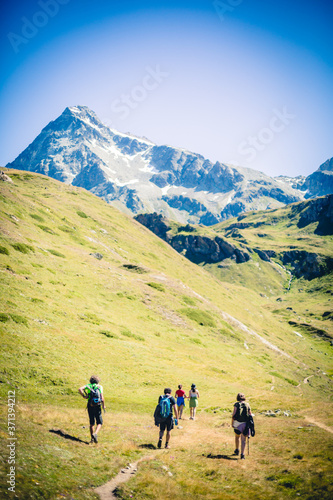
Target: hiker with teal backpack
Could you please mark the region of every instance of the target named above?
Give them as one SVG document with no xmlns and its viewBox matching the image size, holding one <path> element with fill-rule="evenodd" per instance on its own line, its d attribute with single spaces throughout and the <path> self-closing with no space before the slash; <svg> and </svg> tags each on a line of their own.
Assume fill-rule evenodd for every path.
<svg viewBox="0 0 333 500">
<path fill-rule="evenodd" d="M 178 426 L 178 413 L 175 399 L 171 395 L 172 391 L 169 387 L 164 389 L 164 395 L 159 396 L 159 400 L 154 413 L 155 425 L 160 427 L 159 438 L 157 446 L 160 449 L 162 445 L 162 441 L 165 430 L 167 430 L 166 437 L 165 448 L 169 450 L 170 433 L 174 426 L 174 422 Z M 173 410 L 175 414 L 175 419 L 173 419 Z"/>
<path fill-rule="evenodd" d="M 97 443 L 98 439 L 97 435 L 101 428 L 103 423 L 102 412 L 102 406 L 104 411 L 106 410 L 103 393 L 103 387 L 99 384 L 100 380 L 97 376 L 93 375 L 90 379 L 90 383 L 86 385 L 79 388 L 79 392 L 83 398 L 88 400 L 87 403 L 87 408 L 89 416 L 90 425 L 91 443 Z M 94 433 L 94 427 L 96 421 L 96 429 Z"/>
<path fill-rule="evenodd" d="M 237 396 L 237 401 L 234 405 L 232 417 L 232 427 L 234 428 L 235 436 L 235 444 L 236 448 L 233 455 L 239 455 L 239 441 L 241 438 L 241 459 L 246 459 L 244 454 L 246 443 L 246 438 L 250 436 L 250 432 L 253 437 L 254 435 L 254 426 L 252 417 L 251 413 L 251 409 L 249 405 L 246 401 L 245 395 L 239 392 Z M 253 430 L 250 431 L 249 423 L 251 419 L 253 426 Z"/>
</svg>

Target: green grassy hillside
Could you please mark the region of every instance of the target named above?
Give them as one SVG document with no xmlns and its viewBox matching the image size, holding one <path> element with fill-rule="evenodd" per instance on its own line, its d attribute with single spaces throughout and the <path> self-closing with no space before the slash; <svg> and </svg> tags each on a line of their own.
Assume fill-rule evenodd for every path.
<svg viewBox="0 0 333 500">
<path fill-rule="evenodd" d="M 204 237 L 212 241 L 216 238 L 220 238 L 249 255 L 250 259 L 242 263 L 236 263 L 235 258 L 228 258 L 216 262 L 209 259 L 210 255 L 203 254 L 199 264 L 218 278 L 221 282 L 240 285 L 267 299 L 265 307 L 280 316 L 281 321 L 286 321 L 312 335 L 319 335 L 329 340 L 333 340 L 333 310 L 332 306 L 333 260 L 333 221 L 330 197 L 323 198 L 297 203 L 278 209 L 254 212 L 242 215 L 211 227 L 182 225 L 173 221 L 167 221 L 167 237 L 171 243 L 182 237 Z"/>
<path fill-rule="evenodd" d="M 331 425 L 331 346 L 325 339 L 289 323 L 289 318 L 303 318 L 285 309 L 287 299 L 283 296 L 283 312 L 272 309 L 272 301 L 236 280 L 221 281 L 201 267 L 191 263 L 137 222 L 114 209 L 88 192 L 39 175 L 16 171 L 6 171 L 13 182 L 1 182 L 1 238 L 0 245 L 1 297 L 0 326 L 2 349 L 1 376 L 2 495 L 12 497 L 7 488 L 8 461 L 7 394 L 14 389 L 16 397 L 16 498 L 98 498 L 91 487 L 105 483 L 127 462 L 147 455 L 147 448 L 157 443 L 157 433 L 152 416 L 157 399 L 166 385 L 175 388 L 181 382 L 186 389 L 194 381 L 201 392 L 199 419 L 195 422 L 184 421 L 183 428 L 173 430 L 174 448 L 171 453 L 162 451 L 149 462 L 144 462 L 135 478 L 119 490 L 119 498 L 171 498 L 177 494 L 182 498 L 288 498 L 300 492 L 303 498 L 330 498 L 330 458 L 328 445 L 332 434 L 322 428 L 311 426 L 306 418 L 314 418 L 322 425 Z M 245 465 L 218 457 L 234 451 L 233 434 L 229 426 L 231 409 L 238 391 L 245 391 L 257 417 L 258 435 L 253 441 L 253 450 Z M 101 376 L 108 409 L 99 446 L 86 446 L 89 436 L 84 400 L 78 395 L 77 388 L 85 383 L 93 372 Z M 279 410 L 274 419 L 265 415 L 268 410 Z M 173 476 L 166 476 L 164 466 L 173 471 Z M 196 472 L 186 481 L 190 470 Z M 64 439 L 66 434 L 77 440 Z"/>
</svg>

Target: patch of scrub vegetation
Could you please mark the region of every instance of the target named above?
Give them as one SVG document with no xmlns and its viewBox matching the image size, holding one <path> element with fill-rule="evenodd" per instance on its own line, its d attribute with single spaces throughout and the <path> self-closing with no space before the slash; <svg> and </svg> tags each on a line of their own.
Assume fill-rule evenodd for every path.
<svg viewBox="0 0 333 500">
<path fill-rule="evenodd" d="M 113 333 L 108 330 L 100 330 L 99 333 L 109 338 L 113 338 L 117 339 L 120 337 L 114 333 Z"/>
<path fill-rule="evenodd" d="M 286 377 L 275 371 L 271 371 L 270 374 L 283 380 L 294 386 L 298 386 L 299 384 L 299 383 L 291 379 Z"/>
<path fill-rule="evenodd" d="M 4 313 L 0 313 L 0 322 L 4 322 L 2 323 L 9 321 L 10 318 L 8 314 Z"/>
<path fill-rule="evenodd" d="M 243 341 L 244 339 L 242 335 L 240 333 L 236 332 L 230 328 L 228 328 L 224 327 L 226 328 L 221 328 L 218 330 L 218 334 L 220 337 L 221 335 L 223 339 L 228 338 L 230 338 L 239 341 Z"/>
<path fill-rule="evenodd" d="M 211 315 L 205 311 L 195 309 L 187 308 L 183 308 L 178 312 L 185 315 L 190 319 L 196 322 L 200 325 L 202 326 L 215 327 L 216 325 L 215 321 Z"/>
<path fill-rule="evenodd" d="M 42 269 L 43 267 L 44 266 L 38 263 L 33 262 L 32 261 L 31 266 L 35 268 Z"/>
<path fill-rule="evenodd" d="M 144 337 L 138 335 L 133 333 L 128 329 L 121 329 L 121 334 L 127 337 L 132 338 L 136 340 L 143 341 L 145 340 Z"/>
<path fill-rule="evenodd" d="M 44 231 L 45 232 L 52 235 L 56 235 L 56 233 L 49 227 L 44 225 L 38 224 L 38 227 Z"/>
<path fill-rule="evenodd" d="M 99 325 L 101 324 L 101 320 L 96 314 L 92 313 L 84 313 L 83 315 L 79 316 L 81 320 L 94 324 Z"/>
<path fill-rule="evenodd" d="M 140 266 L 135 264 L 124 264 L 122 267 L 129 271 L 136 272 L 134 273 L 142 274 L 147 273 L 147 270 Z"/>
<path fill-rule="evenodd" d="M 78 215 L 82 218 L 88 218 L 88 215 L 84 212 L 80 210 L 78 212 L 77 210 L 77 215 Z"/>
<path fill-rule="evenodd" d="M 0 254 L 9 255 L 9 251 L 8 248 L 0 245 Z"/>
<path fill-rule="evenodd" d="M 68 233 L 72 234 L 71 233 L 75 232 L 75 229 L 72 227 L 71 227 L 64 225 L 60 225 L 62 226 L 58 226 L 58 229 L 62 231 L 63 232 Z"/>
<path fill-rule="evenodd" d="M 22 253 L 27 254 L 31 252 L 34 252 L 34 248 L 33 246 L 22 243 L 15 243 L 11 246 L 16 250 Z"/>
<path fill-rule="evenodd" d="M 24 317 L 23 316 L 11 313 L 10 316 L 15 323 L 19 324 L 23 324 L 27 326 L 28 324 L 28 320 Z"/>
<path fill-rule="evenodd" d="M 150 286 L 150 287 L 162 292 L 165 292 L 165 287 L 161 284 L 154 282 L 150 282 L 146 284 L 149 286 Z"/>
<path fill-rule="evenodd" d="M 57 251 L 52 249 L 48 249 L 48 252 L 55 256 L 63 258 L 66 258 L 66 256 L 60 252 Z"/>
<path fill-rule="evenodd" d="M 44 218 L 37 214 L 31 213 L 29 214 L 30 216 L 31 217 L 39 222 L 44 222 Z"/>
<path fill-rule="evenodd" d="M 117 292 L 117 297 L 122 298 L 127 298 L 129 300 L 136 300 L 136 297 L 128 292 Z"/>
<path fill-rule="evenodd" d="M 188 305 L 191 306 L 195 306 L 197 305 L 197 301 L 191 297 L 184 295 L 182 297 L 183 302 Z"/>
<path fill-rule="evenodd" d="M 203 345 L 202 341 L 200 339 L 191 337 L 190 339 L 189 337 L 189 341 L 195 344 L 202 345 Z"/>
</svg>

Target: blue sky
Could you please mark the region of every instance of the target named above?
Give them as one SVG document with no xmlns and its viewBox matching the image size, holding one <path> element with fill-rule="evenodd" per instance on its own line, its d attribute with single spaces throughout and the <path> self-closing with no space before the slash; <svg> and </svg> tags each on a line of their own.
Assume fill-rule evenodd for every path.
<svg viewBox="0 0 333 500">
<path fill-rule="evenodd" d="M 0 166 L 13 160 L 38 134 L 49 121 L 55 119 L 66 107 L 79 104 L 89 106 L 108 125 L 121 131 L 147 137 L 158 144 L 168 144 L 200 153 L 213 161 L 228 162 L 263 171 L 270 175 L 308 175 L 333 154 L 333 52 L 333 1 L 212 0 L 170 1 L 40 0 L 3 0 L 1 7 L 1 68 L 0 108 L 1 114 L 0 137 Z"/>
</svg>

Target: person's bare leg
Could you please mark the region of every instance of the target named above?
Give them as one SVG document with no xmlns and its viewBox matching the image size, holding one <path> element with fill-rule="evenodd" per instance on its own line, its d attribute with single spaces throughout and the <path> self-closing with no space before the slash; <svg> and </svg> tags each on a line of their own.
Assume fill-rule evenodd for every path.
<svg viewBox="0 0 333 500">
<path fill-rule="evenodd" d="M 170 437 L 171 436 L 170 431 L 167 431 L 166 438 L 166 442 L 165 447 L 167 448 L 169 443 Z"/>
<path fill-rule="evenodd" d="M 235 435 L 235 451 L 238 450 L 239 452 L 239 444 L 240 436 L 236 434 Z"/>
<path fill-rule="evenodd" d="M 159 440 L 157 446 L 159 448 L 161 448 L 162 440 L 164 434 L 164 430 L 160 430 L 159 435 Z"/>
<path fill-rule="evenodd" d="M 241 455 L 245 455 L 244 454 L 246 443 L 246 435 L 245 437 L 242 433 L 241 435 Z"/>
<path fill-rule="evenodd" d="M 102 426 L 102 424 L 98 424 L 96 428 L 95 435 L 96 433 L 97 435 L 100 430 Z"/>
</svg>

